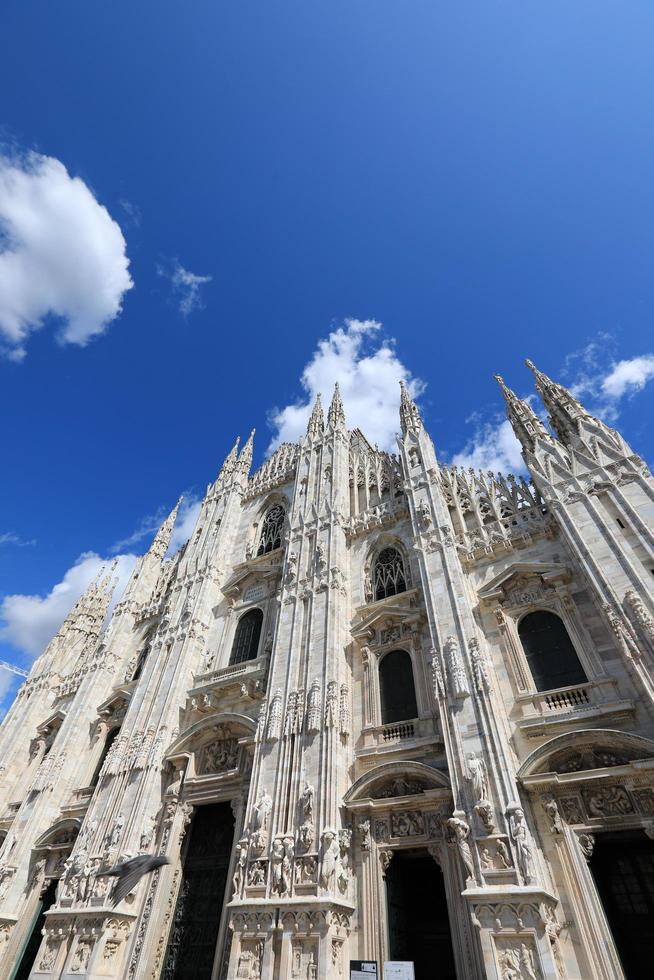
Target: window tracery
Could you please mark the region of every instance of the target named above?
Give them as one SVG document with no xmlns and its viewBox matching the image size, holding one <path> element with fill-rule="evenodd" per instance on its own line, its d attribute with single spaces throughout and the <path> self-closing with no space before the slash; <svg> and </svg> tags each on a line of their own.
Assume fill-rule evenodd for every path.
<svg viewBox="0 0 654 980">
<path fill-rule="evenodd" d="M 285 508 L 280 504 L 276 504 L 267 513 L 262 526 L 260 542 L 257 555 L 260 556 L 281 547 L 283 529 L 285 517 Z"/>
<path fill-rule="evenodd" d="M 376 601 L 404 592 L 407 588 L 405 571 L 403 558 L 398 550 L 392 547 L 386 547 L 378 554 L 373 567 L 373 594 Z"/>
</svg>

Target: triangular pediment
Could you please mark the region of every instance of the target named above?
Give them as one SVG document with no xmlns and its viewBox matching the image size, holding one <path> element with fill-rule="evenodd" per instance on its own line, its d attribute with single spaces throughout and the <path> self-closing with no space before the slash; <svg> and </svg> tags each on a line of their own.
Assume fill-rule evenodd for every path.
<svg viewBox="0 0 654 980">
<path fill-rule="evenodd" d="M 493 599 L 504 598 L 525 579 L 536 578 L 540 580 L 543 585 L 550 585 L 557 581 L 566 580 L 570 577 L 570 571 L 567 566 L 557 563 L 531 562 L 516 562 L 504 570 L 479 591 L 480 599 L 488 601 Z"/>
<path fill-rule="evenodd" d="M 267 554 L 253 558 L 236 566 L 232 574 L 222 587 L 223 595 L 234 598 L 240 596 L 249 585 L 281 576 L 283 560 L 283 549 L 278 549 Z"/>
<path fill-rule="evenodd" d="M 361 639 L 370 638 L 377 630 L 388 629 L 392 626 L 418 624 L 424 615 L 416 605 L 417 589 L 411 589 L 406 592 L 360 607 L 357 611 L 357 620 L 352 628 L 352 635 L 356 638 Z"/>
<path fill-rule="evenodd" d="M 37 732 L 44 734 L 53 728 L 58 728 L 63 722 L 66 716 L 65 712 L 61 710 L 58 710 L 53 713 L 45 720 L 37 726 Z"/>
</svg>

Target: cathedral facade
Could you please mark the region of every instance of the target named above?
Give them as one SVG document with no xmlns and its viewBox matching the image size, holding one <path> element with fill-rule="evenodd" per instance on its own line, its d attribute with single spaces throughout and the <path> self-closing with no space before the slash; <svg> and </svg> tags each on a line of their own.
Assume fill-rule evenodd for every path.
<svg viewBox="0 0 654 980">
<path fill-rule="evenodd" d="M 175 557 L 166 558 L 176 509 L 137 565 L 107 624 L 111 579 L 93 582 L 35 664 L 0 729 L 0 976 L 4 978 L 118 978 L 130 980 L 348 980 L 351 960 L 399 961 L 414 961 L 416 980 L 631 980 L 651 974 L 654 892 L 654 481 L 646 465 L 617 432 L 588 414 L 567 390 L 533 368 L 549 427 L 499 379 L 509 418 L 521 445 L 530 480 L 441 466 L 414 402 L 402 387 L 397 455 L 377 450 L 358 429 L 349 431 L 337 388 L 325 420 L 318 400 L 301 443 L 283 445 L 251 476 L 253 438 L 232 450 L 204 498 L 194 533 Z M 115 879 L 102 873 L 136 854 L 165 855 L 168 863 L 143 876 L 126 898 L 115 901 Z"/>
</svg>

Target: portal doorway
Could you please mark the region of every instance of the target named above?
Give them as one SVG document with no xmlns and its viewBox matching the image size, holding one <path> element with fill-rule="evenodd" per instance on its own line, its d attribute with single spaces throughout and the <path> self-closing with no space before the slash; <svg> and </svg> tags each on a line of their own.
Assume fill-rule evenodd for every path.
<svg viewBox="0 0 654 980">
<path fill-rule="evenodd" d="M 42 933 L 47 912 L 55 902 L 58 880 L 51 880 L 46 890 L 40 899 L 29 937 L 18 962 L 17 967 L 11 975 L 11 980 L 27 980 L 35 965 L 36 958 L 43 938 Z"/>
<path fill-rule="evenodd" d="M 389 956 L 390 960 L 405 960 L 415 962 L 415 980 L 432 980 L 437 975 L 440 980 L 456 980 L 456 974 L 443 875 L 433 858 L 424 850 L 396 850 L 386 873 Z"/>
<path fill-rule="evenodd" d="M 652 975 L 652 964 L 654 960 L 654 844 L 642 831 L 597 834 L 590 866 L 613 936 L 627 980 L 639 980 Z"/>
<path fill-rule="evenodd" d="M 198 806 L 192 819 L 186 852 L 183 861 L 183 875 L 166 953 L 166 959 L 162 974 L 168 980 L 210 980 L 214 961 L 221 917 L 225 898 L 228 871 L 233 841 L 234 819 L 229 802 Z"/>
</svg>

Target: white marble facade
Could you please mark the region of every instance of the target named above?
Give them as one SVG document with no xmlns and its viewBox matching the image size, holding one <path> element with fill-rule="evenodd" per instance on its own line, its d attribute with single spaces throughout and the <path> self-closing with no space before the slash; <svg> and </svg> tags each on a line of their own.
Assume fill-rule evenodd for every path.
<svg viewBox="0 0 654 980">
<path fill-rule="evenodd" d="M 375 450 L 359 430 L 349 431 L 337 389 L 325 421 L 318 401 L 301 444 L 285 444 L 251 476 L 252 442 L 235 446 L 207 491 L 193 536 L 175 557 L 164 558 L 177 511 L 164 523 L 106 626 L 110 577 L 92 584 L 34 666 L 0 729 L 0 976 L 10 978 L 28 940 L 42 899 L 49 905 L 30 977 L 176 978 L 175 935 L 188 826 L 201 805 L 227 801 L 236 821 L 222 915 L 215 923 L 214 979 L 346 979 L 350 958 L 389 958 L 385 878 L 398 851 L 420 848 L 436 862 L 443 880 L 458 980 L 622 979 L 619 956 L 588 863 L 599 834 L 625 829 L 654 835 L 654 482 L 648 468 L 616 432 L 587 414 L 568 392 L 534 368 L 537 389 L 550 415 L 551 430 L 498 379 L 532 479 L 461 471 L 440 465 L 416 407 L 403 388 L 397 456 Z M 525 615 L 544 610 L 562 619 L 579 661 L 579 682 L 546 689 L 520 635 Z M 416 691 L 414 717 L 385 721 L 381 686 L 384 658 L 400 650 Z M 122 857 L 147 852 L 166 854 L 170 860 L 114 908 L 110 880 L 96 873 Z M 233 663 L 237 626 L 252 609 L 261 632 L 250 658 Z"/>
</svg>

